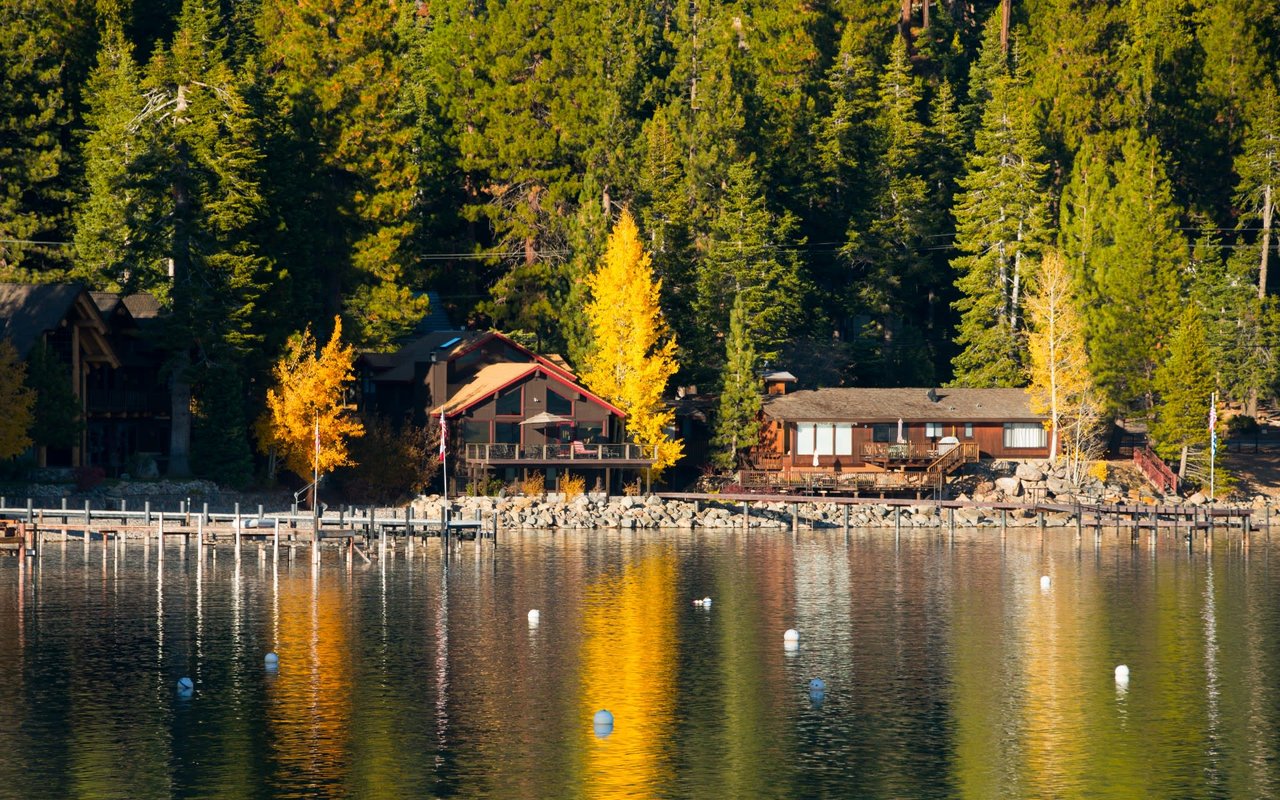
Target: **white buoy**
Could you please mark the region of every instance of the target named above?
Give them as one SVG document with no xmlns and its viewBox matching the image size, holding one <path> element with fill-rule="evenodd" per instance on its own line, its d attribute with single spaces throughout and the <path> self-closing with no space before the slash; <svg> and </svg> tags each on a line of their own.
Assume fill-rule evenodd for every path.
<svg viewBox="0 0 1280 800">
<path fill-rule="evenodd" d="M 798 642 L 799 638 L 799 634 L 797 630 L 793 629 L 788 629 L 784 634 L 784 642 Z"/>
<path fill-rule="evenodd" d="M 704 600 L 695 598 L 692 602 L 695 607 L 699 607 L 704 605 Z"/>
<path fill-rule="evenodd" d="M 702 605 L 708 607 L 712 605 L 712 599 L 709 597 L 707 597 L 702 600 Z"/>
<path fill-rule="evenodd" d="M 189 695 L 193 692 L 194 686 L 192 679 L 188 677 L 184 676 L 177 681 L 177 692 L 181 695 Z"/>
<path fill-rule="evenodd" d="M 277 654 L 273 652 L 268 652 L 264 658 L 264 665 L 266 669 L 273 670 L 277 668 L 279 659 Z"/>
<path fill-rule="evenodd" d="M 1122 664 L 1115 667 L 1115 680 L 1118 685 L 1127 685 L 1129 681 L 1130 671 L 1127 665 Z"/>
<path fill-rule="evenodd" d="M 1040 578 L 1040 586 L 1042 590 L 1048 590 L 1051 585 L 1051 580 L 1050 576 L 1046 575 Z"/>
<path fill-rule="evenodd" d="M 527 618 L 530 626 L 535 626 L 539 624 L 540 620 L 540 613 L 538 609 L 533 609 L 528 612 Z"/>
<path fill-rule="evenodd" d="M 601 726 L 602 725 L 607 725 L 612 726 L 615 721 L 611 712 L 605 709 L 600 709 L 593 716 L 593 725 Z"/>
</svg>

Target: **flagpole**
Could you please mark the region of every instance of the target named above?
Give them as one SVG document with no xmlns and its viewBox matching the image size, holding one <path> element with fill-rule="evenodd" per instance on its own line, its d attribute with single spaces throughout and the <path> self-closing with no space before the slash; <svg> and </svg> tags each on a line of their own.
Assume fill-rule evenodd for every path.
<svg viewBox="0 0 1280 800">
<path fill-rule="evenodd" d="M 320 520 L 318 492 L 320 446 L 320 435 L 317 411 L 314 420 L 314 447 L 313 470 L 312 499 L 313 511 L 313 549 L 312 556 L 313 564 L 319 565 L 320 559 Z"/>
<path fill-rule="evenodd" d="M 1209 500 L 1212 504 L 1215 494 L 1215 486 L 1216 438 L 1216 398 L 1217 394 L 1215 391 L 1211 396 L 1211 404 L 1209 418 L 1210 422 L 1211 444 L 1210 473 L 1210 491 Z"/>
</svg>

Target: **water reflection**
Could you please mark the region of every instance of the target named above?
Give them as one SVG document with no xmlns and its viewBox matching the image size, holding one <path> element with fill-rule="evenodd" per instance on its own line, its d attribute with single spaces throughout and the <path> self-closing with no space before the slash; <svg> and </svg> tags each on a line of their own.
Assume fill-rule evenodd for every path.
<svg viewBox="0 0 1280 800">
<path fill-rule="evenodd" d="M 18 796 L 157 797 L 377 797 L 850 796 L 866 797 L 1275 796 L 1277 788 L 1279 618 L 1267 546 L 1189 549 L 1171 540 L 1134 545 L 1110 534 L 1097 544 L 1034 535 L 941 537 L 929 532 L 782 535 L 734 530 L 650 534 L 511 534 L 495 552 L 466 544 L 446 556 L 435 544 L 371 564 L 328 559 L 317 573 L 306 560 L 235 559 L 231 554 L 133 543 L 51 544 L 37 557 L 0 560 L 0 786 Z M 616 715 L 612 734 L 597 738 L 590 717 L 601 707 Z M 1133 668 L 1128 692 L 1118 693 L 1112 671 L 1121 662 Z M 190 700 L 178 699 L 173 682 L 185 674 L 197 682 Z M 826 681 L 824 703 L 810 703 L 807 684 L 816 676 Z M 782 632 L 792 626 L 802 634 L 795 653 L 783 651 Z M 279 672 L 266 672 L 262 658 L 274 649 Z M 531 631 L 526 614 L 540 608 L 541 624 Z"/>
</svg>

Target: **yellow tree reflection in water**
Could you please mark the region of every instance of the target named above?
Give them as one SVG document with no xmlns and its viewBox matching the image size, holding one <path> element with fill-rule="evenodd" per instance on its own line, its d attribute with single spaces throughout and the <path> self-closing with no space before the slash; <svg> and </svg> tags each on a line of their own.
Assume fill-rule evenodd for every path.
<svg viewBox="0 0 1280 800">
<path fill-rule="evenodd" d="M 673 732 L 676 701 L 676 667 L 677 663 L 675 553 L 668 545 L 655 552 L 635 556 L 619 574 L 605 575 L 586 586 L 584 606 L 580 713 L 583 751 L 583 783 L 588 797 L 655 796 L 671 779 L 671 753 L 666 749 Z M 604 707 L 614 714 L 615 728 L 608 738 L 596 739 L 591 729 L 591 714 Z"/>
<path fill-rule="evenodd" d="M 340 585 L 310 577 L 281 583 L 279 602 L 279 640 L 280 678 L 272 684 L 268 700 L 268 727 L 273 757 L 282 768 L 279 772 L 306 786 L 335 788 L 344 784 L 349 752 L 351 681 L 345 606 Z"/>
</svg>

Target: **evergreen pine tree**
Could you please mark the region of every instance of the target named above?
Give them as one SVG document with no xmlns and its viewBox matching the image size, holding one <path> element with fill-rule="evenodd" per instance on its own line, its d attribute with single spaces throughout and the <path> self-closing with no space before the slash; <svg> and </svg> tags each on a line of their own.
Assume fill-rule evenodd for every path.
<svg viewBox="0 0 1280 800">
<path fill-rule="evenodd" d="M 353 340 L 383 346 L 412 327 L 426 310 L 426 299 L 417 293 L 411 248 L 416 233 L 419 174 L 413 146 L 417 134 L 409 123 L 412 107 L 404 102 L 406 66 L 398 37 L 396 5 L 374 0 L 330 0 L 305 4 L 276 0 L 263 0 L 257 35 L 264 43 L 263 64 L 273 83 L 272 95 L 289 124 L 286 134 L 300 140 L 280 150 L 283 157 L 272 168 L 297 188 L 292 197 L 285 199 L 285 225 L 317 236 L 310 246 L 297 252 L 286 266 L 311 274 L 310 285 L 329 311 L 342 311 L 351 325 Z"/>
<path fill-rule="evenodd" d="M 64 87 L 65 51 L 69 16 L 76 12 L 57 0 L 8 0 L 0 6 L 0 277 L 24 280 L 49 275 L 65 264 L 65 256 L 59 247 L 48 245 L 64 238 L 70 195 L 65 180 L 69 154 L 64 150 L 63 134 L 71 115 Z"/>
<path fill-rule="evenodd" d="M 1026 366 L 1025 321 L 1022 306 L 1033 271 L 1030 264 L 1046 239 L 1045 221 L 1046 209 L 1043 155 L 1025 97 L 1021 72 L 985 75 L 989 97 L 986 104 L 954 211 L 956 222 L 956 248 L 962 254 L 953 260 L 960 297 L 955 306 L 962 313 L 956 341 L 963 349 L 953 360 L 957 384 L 975 386 L 1016 386 L 1024 383 Z M 988 34 L 985 47 L 1000 47 Z M 987 25 L 999 24 L 998 17 Z"/>
<path fill-rule="evenodd" d="M 735 469 L 738 465 L 740 456 L 759 441 L 759 419 L 762 403 L 757 366 L 758 362 L 747 325 L 747 309 L 740 294 L 734 301 L 730 315 L 729 331 L 725 341 L 725 365 L 721 372 L 721 389 L 713 443 L 716 449 L 714 460 L 717 465 L 725 469 Z"/>
<path fill-rule="evenodd" d="M 1094 251 L 1091 267 L 1085 276 L 1091 301 L 1086 315 L 1089 323 L 1089 343 L 1093 372 L 1112 410 L 1123 410 L 1135 403 L 1150 409 L 1154 372 L 1160 352 L 1174 326 L 1181 293 L 1182 271 L 1188 260 L 1186 240 L 1180 230 L 1177 211 L 1155 142 L 1132 131 L 1111 171 L 1115 181 L 1101 213 L 1101 241 Z"/>
<path fill-rule="evenodd" d="M 1181 458 L 1180 474 L 1184 475 L 1188 448 L 1209 446 L 1208 412 L 1211 396 L 1215 389 L 1209 359 L 1210 354 L 1205 343 L 1205 331 L 1198 307 L 1194 304 L 1188 304 L 1182 314 L 1180 320 L 1169 341 L 1168 353 L 1155 373 L 1154 386 L 1159 398 L 1150 432 L 1158 454 L 1167 459 Z"/>
<path fill-rule="evenodd" d="M 699 338 L 693 349 L 700 361 L 696 369 L 718 372 L 723 352 L 723 341 L 728 332 L 729 314 L 734 301 L 741 301 L 748 319 L 748 334 L 762 361 L 775 359 L 787 341 L 806 327 L 807 281 L 797 249 L 804 243 L 796 238 L 797 221 L 788 213 L 774 214 L 765 202 L 753 166 L 743 163 L 729 167 L 729 180 L 720 212 L 712 225 L 698 269 L 695 307 Z"/>
<path fill-rule="evenodd" d="M 1236 189 L 1236 202 L 1241 212 L 1239 218 L 1240 226 L 1258 227 L 1247 232 L 1256 236 L 1257 248 L 1257 291 L 1259 299 L 1267 297 L 1273 251 L 1280 253 L 1280 237 L 1275 234 L 1276 213 L 1280 205 L 1280 95 L 1274 82 L 1269 80 L 1264 82 L 1268 89 L 1259 93 L 1259 101 L 1251 105 L 1242 151 L 1236 161 L 1236 169 L 1239 179 Z"/>
</svg>

